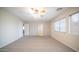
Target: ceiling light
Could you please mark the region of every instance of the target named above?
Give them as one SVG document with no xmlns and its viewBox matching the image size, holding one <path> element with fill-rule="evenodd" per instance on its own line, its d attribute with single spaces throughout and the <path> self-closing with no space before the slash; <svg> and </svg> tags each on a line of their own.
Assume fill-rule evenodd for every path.
<svg viewBox="0 0 79 59">
<path fill-rule="evenodd" d="M 30 12 L 34 15 L 44 16 L 46 12 L 46 9 L 44 8 L 30 8 Z"/>
</svg>

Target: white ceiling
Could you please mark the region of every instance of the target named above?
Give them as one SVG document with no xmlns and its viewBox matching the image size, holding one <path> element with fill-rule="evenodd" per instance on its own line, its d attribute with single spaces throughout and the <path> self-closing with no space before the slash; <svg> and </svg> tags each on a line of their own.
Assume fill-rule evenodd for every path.
<svg viewBox="0 0 79 59">
<path fill-rule="evenodd" d="M 32 14 L 29 13 L 28 7 L 5 7 L 5 11 L 6 10 L 13 14 L 21 19 L 25 21 L 49 21 L 50 20 L 57 15 L 61 13 L 59 12 L 61 12 L 66 9 L 68 8 L 62 8 L 62 10 L 58 11 L 57 12 L 57 7 L 45 7 L 46 11 L 46 13 L 43 17 L 39 18 L 34 18 Z"/>
</svg>

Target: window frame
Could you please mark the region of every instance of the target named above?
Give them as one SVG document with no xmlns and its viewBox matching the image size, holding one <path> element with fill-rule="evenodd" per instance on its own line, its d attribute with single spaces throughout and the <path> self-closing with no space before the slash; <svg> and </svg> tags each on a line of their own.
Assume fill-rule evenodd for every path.
<svg viewBox="0 0 79 59">
<path fill-rule="evenodd" d="M 63 17 L 65 18 L 63 18 L 59 20 L 54 23 L 54 30 L 56 32 L 66 32 L 66 22 L 67 18 Z M 61 24 L 60 26 L 61 23 L 60 22 L 64 20 L 65 21 L 65 25 L 63 26 L 65 26 L 65 30 L 63 31 L 61 29 Z M 55 30 L 56 26 L 55 28 L 56 25 L 55 25 L 58 21 L 59 24 L 57 25 L 59 26 L 58 30 L 59 31 Z"/>
</svg>

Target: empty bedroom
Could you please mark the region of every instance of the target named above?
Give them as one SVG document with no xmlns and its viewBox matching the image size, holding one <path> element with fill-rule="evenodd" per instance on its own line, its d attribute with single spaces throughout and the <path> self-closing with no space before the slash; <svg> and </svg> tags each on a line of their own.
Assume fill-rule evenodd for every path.
<svg viewBox="0 0 79 59">
<path fill-rule="evenodd" d="M 79 43 L 79 8 L 77 7 L 0 7 L 0 52 L 78 52 L 79 50 L 79 45 L 78 47 Z"/>
</svg>

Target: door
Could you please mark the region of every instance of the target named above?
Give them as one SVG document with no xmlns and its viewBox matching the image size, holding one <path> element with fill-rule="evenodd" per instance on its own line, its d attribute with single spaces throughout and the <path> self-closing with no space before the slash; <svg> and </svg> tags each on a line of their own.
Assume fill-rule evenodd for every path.
<svg viewBox="0 0 79 59">
<path fill-rule="evenodd" d="M 36 36 L 38 32 L 38 25 L 33 23 L 34 24 L 30 24 L 30 36 Z"/>
<path fill-rule="evenodd" d="M 25 24 L 24 26 L 25 28 L 24 32 L 25 30 L 25 36 L 29 36 L 29 24 Z"/>
</svg>

